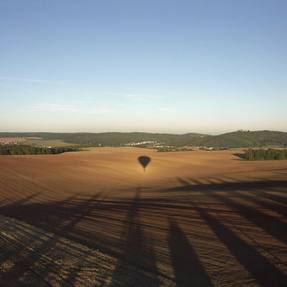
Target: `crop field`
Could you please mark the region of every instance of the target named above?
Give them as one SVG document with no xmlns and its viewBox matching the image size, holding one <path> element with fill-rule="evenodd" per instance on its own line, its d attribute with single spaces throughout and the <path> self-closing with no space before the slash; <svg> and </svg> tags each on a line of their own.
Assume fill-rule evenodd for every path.
<svg viewBox="0 0 287 287">
<path fill-rule="evenodd" d="M 50 146 L 55 147 L 68 146 L 72 144 L 65 143 L 63 140 L 57 139 L 48 139 L 36 138 L 27 137 L 23 143 L 23 144 L 35 146 Z"/>
<path fill-rule="evenodd" d="M 234 151 L 200 151 L 161 153 L 148 149 L 126 148 L 96 148 L 85 151 L 55 155 L 19 156 L 0 156 L 0 286 L 181 286 L 287 286 L 287 161 L 245 161 L 233 155 Z M 151 159 L 145 170 L 138 161 L 138 157 L 144 155 Z"/>
</svg>

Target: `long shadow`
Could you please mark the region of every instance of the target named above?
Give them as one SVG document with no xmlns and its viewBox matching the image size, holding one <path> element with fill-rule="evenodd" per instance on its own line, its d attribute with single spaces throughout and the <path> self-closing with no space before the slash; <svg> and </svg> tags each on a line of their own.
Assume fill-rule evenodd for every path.
<svg viewBox="0 0 287 287">
<path fill-rule="evenodd" d="M 148 286 L 155 287 L 160 286 L 160 283 L 157 274 L 158 273 L 156 265 L 156 261 L 152 244 L 152 241 L 146 237 L 142 229 L 140 219 L 140 190 L 138 187 L 136 194 L 129 211 L 128 210 L 127 219 L 128 224 L 123 231 L 123 236 L 126 240 L 123 254 L 120 256 L 113 275 L 112 282 L 112 286 Z M 136 267 L 130 270 L 128 274 L 126 272 L 126 261 Z"/>
<path fill-rule="evenodd" d="M 287 276 L 279 270 L 249 244 L 240 238 L 232 231 L 227 228 L 227 227 L 214 217 L 205 211 L 203 208 L 197 207 L 197 210 L 200 215 L 218 237 L 226 246 L 234 257 L 240 262 L 253 277 L 259 285 L 264 287 L 277 286 L 286 286 Z"/>
<path fill-rule="evenodd" d="M 287 180 L 263 180 L 253 181 L 231 182 L 209 183 L 202 183 L 197 180 L 193 179 L 189 182 L 181 178 L 177 180 L 182 184 L 182 186 L 178 186 L 168 189 L 168 191 L 186 191 L 184 190 L 190 191 L 192 188 L 192 191 L 204 192 L 205 191 L 223 191 L 246 190 L 251 191 L 254 190 L 262 189 L 281 188 L 286 188 L 287 192 Z M 192 184 L 193 181 L 196 184 Z M 166 189 L 163 191 L 167 191 Z"/>
<path fill-rule="evenodd" d="M 7 206 L 18 206 L 26 204 L 32 199 L 36 198 L 37 197 L 42 193 L 40 192 L 36 192 L 23 198 L 21 198 L 17 200 L 10 202 L 8 202 L 8 203 L 4 205 L 4 207 Z"/>
<path fill-rule="evenodd" d="M 86 200 L 84 199 L 70 200 L 63 203 L 55 201 L 39 203 L 17 204 L 10 204 L 0 207 L 0 214 L 19 220 L 40 228 L 44 230 L 64 237 L 93 249 L 97 249 L 113 256 L 118 256 L 119 252 L 116 250 L 120 246 L 121 240 L 114 236 L 102 236 L 103 232 L 103 225 L 107 222 L 112 224 L 117 227 L 125 223 L 121 217 L 131 205 L 131 200 L 102 200 L 89 198 Z M 72 225 L 63 235 L 63 227 L 76 218 L 78 218 L 81 217 L 81 223 Z M 84 213 L 88 206 L 93 206 L 89 208 L 90 214 Z M 82 217 L 81 214 L 87 214 Z"/>
<path fill-rule="evenodd" d="M 277 192 L 281 192 L 278 190 L 276 190 L 276 187 L 281 187 L 282 189 L 282 186 L 277 186 L 268 190 L 269 192 L 273 192 L 272 194 L 268 193 L 264 190 L 260 189 L 256 190 L 228 190 L 232 192 L 231 196 L 235 196 L 234 195 L 244 199 L 248 201 L 250 201 L 261 207 L 274 211 L 282 215 L 282 216 L 286 216 L 287 214 L 287 209 L 284 205 L 284 202 L 286 205 L 287 201 L 287 197 L 282 197 L 280 196 L 277 198 L 278 195 L 274 194 L 274 191 Z M 216 181 L 220 181 L 223 184 L 225 184 L 225 181 L 221 179 L 215 178 Z M 287 189 L 286 192 L 287 194 Z"/>
<path fill-rule="evenodd" d="M 207 286 L 213 286 L 208 275 L 200 261 L 198 256 L 184 233 L 175 221 L 169 219 L 169 233 L 168 240 L 171 256 L 172 263 L 176 279 L 177 286 L 181 287 L 192 286 Z"/>
<path fill-rule="evenodd" d="M 43 202 L 14 202 L 0 207 L 0 214 L 13 218 L 40 228 L 46 231 L 53 233 L 53 236 L 45 242 L 38 242 L 35 252 L 25 255 L 17 261 L 15 265 L 8 273 L 4 275 L 7 280 L 22 276 L 24 271 L 33 268 L 36 262 L 41 260 L 41 255 L 46 253 L 57 244 L 60 237 L 66 238 L 78 243 L 84 244 L 88 247 L 101 251 L 115 257 L 120 257 L 118 268 L 126 266 L 124 261 L 135 267 L 134 277 L 140 276 L 139 284 L 146 281 L 152 286 L 159 286 L 159 276 L 165 276 L 157 270 L 152 238 L 149 237 L 147 232 L 143 232 L 139 216 L 139 211 L 141 204 L 138 191 L 134 200 L 107 200 L 91 198 L 83 200 L 72 198 L 66 199 L 62 202 L 55 201 Z M 81 270 L 80 264 L 76 264 L 68 271 L 67 280 L 74 282 Z M 116 227 L 115 232 L 113 229 L 110 238 L 103 229 L 105 222 L 110 223 Z M 117 228 L 126 223 L 122 237 L 117 232 Z M 125 210 L 129 210 L 128 214 L 125 220 L 121 217 L 125 212 Z M 47 274 L 51 270 L 47 267 L 47 273 L 41 269 L 41 274 Z M 126 270 L 122 270 L 121 274 L 125 274 Z M 80 263 L 83 258 L 79 258 Z M 114 279 L 117 273 L 115 272 Z M 125 276 L 128 278 L 132 276 Z"/>
<path fill-rule="evenodd" d="M 281 221 L 277 218 L 264 213 L 256 209 L 256 208 L 241 204 L 228 197 L 224 196 L 214 193 L 209 193 L 209 196 L 222 202 L 226 205 L 230 207 L 251 222 L 263 229 L 267 233 L 284 243 L 287 244 L 287 227 L 285 223 Z"/>
<path fill-rule="evenodd" d="M 2 214 L 9 217 L 14 218 L 27 223 L 41 228 L 46 225 L 45 231 L 47 228 L 50 232 L 56 227 L 62 224 L 67 218 L 60 216 L 68 210 L 70 210 L 70 215 L 72 215 L 70 206 L 75 206 L 73 199 L 75 199 L 77 195 L 73 195 L 61 201 L 45 203 L 26 203 L 31 198 L 29 197 L 13 202 L 0 207 L 0 214 Z M 52 230 L 50 230 L 49 226 L 53 226 Z"/>
<path fill-rule="evenodd" d="M 241 192 L 237 194 L 239 195 L 238 196 L 246 200 L 247 201 L 253 202 L 255 204 L 262 207 L 263 208 L 268 209 L 274 212 L 276 212 L 282 215 L 283 216 L 287 216 L 287 208 L 284 206 L 277 204 L 275 204 L 269 201 L 264 200 L 262 197 L 245 193 Z"/>
<path fill-rule="evenodd" d="M 1 204 L 0 209 L 0 210 L 4 207 L 6 207 L 14 209 L 16 208 L 16 210 L 18 206 L 24 205 L 32 199 L 36 198 L 40 193 L 41 192 L 36 192 L 38 193 L 34 193 L 25 197 L 11 202 L 12 201 L 7 200 Z M 14 244 L 12 252 L 5 252 L 3 255 L 2 253 L 0 259 L 0 263 L 1 263 L 7 260 L 11 255 L 15 253 L 15 251 L 16 249 L 18 253 L 22 252 L 26 247 L 27 246 L 23 245 Z M 3 225 L 2 224 L 2 229 L 9 228 L 13 228 L 13 225 L 12 227 L 9 221 L 8 222 Z M 8 215 L 4 213 L 4 215 L 5 215 L 7 216 Z M 30 240 L 33 242 L 33 239 Z"/>
<path fill-rule="evenodd" d="M 271 183 L 269 184 L 264 184 L 263 188 L 262 186 L 261 188 L 261 182 L 267 182 L 265 181 L 259 180 L 260 183 L 258 188 L 254 189 L 246 189 L 243 191 L 247 191 L 249 195 L 253 194 L 257 196 L 256 198 L 265 198 L 280 204 L 281 205 L 287 205 L 287 197 L 281 196 L 277 194 L 274 193 L 276 192 L 287 193 L 287 188 L 285 184 L 285 181 L 267 181 Z M 215 180 L 219 181 L 223 184 L 225 185 L 226 181 L 216 178 Z M 238 191 L 238 189 L 232 189 L 228 191 Z M 267 188 L 270 193 L 266 192 Z M 283 190 L 278 190 L 278 188 L 281 189 L 283 188 Z M 253 181 L 256 183 L 259 181 Z M 241 185 L 241 182 L 237 183 Z"/>
<path fill-rule="evenodd" d="M 58 221 L 54 221 L 54 226 L 60 226 L 60 231 L 54 234 L 47 240 L 43 241 L 40 245 L 35 247 L 32 251 L 21 257 L 16 261 L 14 266 L 7 272 L 2 275 L 1 278 L 5 283 L 5 281 L 10 282 L 19 279 L 27 270 L 38 269 L 33 266 L 40 261 L 43 256 L 56 246 L 61 236 L 66 236 L 72 229 L 75 225 L 81 221 L 84 217 L 88 216 L 91 211 L 94 207 L 93 204 L 93 200 L 99 196 L 100 196 L 100 193 L 94 196 L 83 201 L 77 206 L 73 210 L 73 214 L 68 221 L 62 221 L 63 219 L 59 216 Z M 40 272 L 42 278 L 45 278 L 47 274 L 51 272 L 55 272 L 55 267 L 53 262 L 45 264 L 45 269 Z M 57 208 L 59 209 L 72 202 L 75 196 L 71 196 L 71 197 L 61 202 L 57 202 Z M 75 280 L 77 275 L 78 274 L 70 274 L 68 277 L 69 280 Z M 73 285 L 74 281 L 68 281 Z"/>
<path fill-rule="evenodd" d="M 25 256 L 20 256 L 18 261 L 17 259 L 13 267 L 7 272 L 1 275 L 1 279 L 3 282 L 7 282 L 8 285 L 12 283 L 13 282 L 18 282 L 22 275 L 28 271 L 32 272 L 31 271 L 31 267 L 41 259 L 45 254 L 47 252 L 52 248 L 54 247 L 57 242 L 57 238 L 56 236 L 52 236 L 47 240 L 42 242 L 39 246 L 35 247 L 32 251 L 28 252 Z M 64 205 L 70 200 L 65 200 L 58 206 Z M 15 207 L 13 203 L 12 205 L 7 207 L 10 208 L 15 209 Z M 31 243 L 35 242 L 37 240 L 32 238 L 31 239 Z M 46 283 L 48 285 L 49 285 L 47 281 Z M 48 270 L 47 268 L 46 273 Z M 45 282 L 44 278 L 43 281 Z"/>
<path fill-rule="evenodd" d="M 63 235 L 71 229 L 78 223 L 83 219 L 91 214 L 91 213 L 95 208 L 94 200 L 101 196 L 101 193 L 99 193 L 94 196 L 86 201 L 82 202 L 81 205 L 76 208 L 75 213 L 76 211 L 76 216 L 68 223 L 64 227 L 62 230 Z M 81 258 L 78 258 L 79 262 L 77 266 L 71 270 L 69 274 L 65 280 L 74 286 L 76 280 L 78 276 L 81 271 L 82 265 L 81 267 L 81 262 L 82 262 L 87 258 L 84 256 L 88 256 L 88 254 L 82 254 Z"/>
<path fill-rule="evenodd" d="M 257 181 L 253 182 L 222 182 L 218 183 L 198 184 L 200 183 L 194 184 L 189 183 L 183 186 L 182 190 L 186 192 L 202 192 L 212 198 L 225 204 L 225 205 L 238 212 L 240 215 L 261 228 L 267 233 L 279 240 L 285 244 L 287 244 L 287 225 L 279 219 L 273 216 L 264 213 L 254 207 L 248 206 L 235 201 L 227 196 L 218 194 L 217 191 L 229 191 L 231 195 L 234 195 L 236 191 L 251 190 L 255 191 L 263 186 L 275 187 L 280 187 L 285 186 L 287 181 Z M 181 189 L 177 186 L 176 189 L 178 191 Z M 192 178 L 190 182 L 193 182 Z M 183 183 L 182 179 L 180 182 Z"/>
<path fill-rule="evenodd" d="M 12 243 L 10 240 L 8 248 L 5 248 L 5 252 L 2 252 L 0 255 L 0 265 L 4 262 L 9 259 L 16 253 L 21 253 L 26 247 L 25 245 L 21 245 L 14 242 Z M 3 225 L 2 223 L 0 229 L 4 231 L 4 233 L 7 229 L 9 230 L 14 229 L 13 222 L 12 225 L 10 220 L 7 220 Z M 2 235 L 1 237 L 1 241 L 3 239 Z M 3 248 L 1 245 L 1 249 L 3 250 Z M 1 277 L 1 272 L 0 274 L 0 279 Z M 0 285 L 1 287 L 1 282 Z"/>
<path fill-rule="evenodd" d="M 281 196 L 277 194 L 271 193 L 273 194 L 268 193 L 264 191 L 261 191 L 256 193 L 258 194 L 256 195 L 264 197 L 275 202 L 283 205 L 287 205 L 287 197 Z"/>
<path fill-rule="evenodd" d="M 94 209 L 95 208 L 94 201 L 95 200 L 101 196 L 102 195 L 101 191 L 93 196 L 84 200 L 78 204 L 79 205 L 74 208 L 73 209 L 73 214 L 70 219 L 62 225 L 60 231 L 57 232 L 57 234 L 54 239 L 53 243 L 55 246 L 61 236 L 65 237 L 67 233 L 71 232 L 75 226 L 87 217 Z M 79 263 L 77 267 L 72 269 L 69 274 L 65 280 L 67 282 L 73 286 L 74 286 L 77 277 L 81 270 L 81 265 L 80 267 Z M 81 258 L 77 258 L 79 262 L 83 261 L 85 258 L 84 259 L 85 254 L 83 254 Z M 51 243 L 49 247 L 53 246 Z"/>
<path fill-rule="evenodd" d="M 265 181 L 260 180 L 258 181 L 254 181 L 254 183 L 260 182 L 258 188 L 254 189 L 253 188 L 249 189 L 244 189 L 244 194 L 241 195 L 251 196 L 251 194 L 256 195 L 256 199 L 260 200 L 258 201 L 262 201 L 264 200 L 260 198 L 265 198 L 272 201 L 280 204 L 280 206 L 287 205 L 287 197 L 281 196 L 277 194 L 274 193 L 276 192 L 287 193 L 287 188 L 285 184 L 285 181 L 269 181 L 268 180 L 269 184 L 264 184 L 264 187 L 261 186 L 263 182 L 267 182 Z M 216 181 L 220 181 L 221 184 L 225 185 L 226 183 L 227 182 L 221 179 L 215 178 Z M 239 189 L 241 192 L 241 188 L 245 186 L 243 185 L 242 187 L 242 182 L 237 182 L 238 186 L 240 183 L 240 189 Z M 238 189 L 232 189 L 228 191 L 238 191 Z M 270 193 L 266 192 L 267 188 Z M 282 189 L 283 187 L 283 190 L 278 190 L 278 188 Z M 281 207 L 284 208 L 286 211 L 286 207 Z"/>
</svg>

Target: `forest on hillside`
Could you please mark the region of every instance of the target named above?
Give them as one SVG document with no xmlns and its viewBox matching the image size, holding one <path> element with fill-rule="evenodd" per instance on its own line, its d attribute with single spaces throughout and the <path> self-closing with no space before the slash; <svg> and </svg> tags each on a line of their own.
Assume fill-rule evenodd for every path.
<svg viewBox="0 0 287 287">
<path fill-rule="evenodd" d="M 0 133 L 0 137 L 38 137 L 46 140 L 55 139 L 61 140 L 72 145 L 77 144 L 85 146 L 123 146 L 135 143 L 149 141 L 160 144 L 164 146 L 184 147 L 185 146 L 202 146 L 220 148 L 260 147 L 272 146 L 281 147 L 287 147 L 287 132 L 271 131 L 235 131 L 237 132 L 226 133 L 218 135 L 212 135 L 193 133 L 182 134 L 152 133 L 135 132 L 129 133 L 114 132 L 104 133 L 21 133 Z"/>
</svg>

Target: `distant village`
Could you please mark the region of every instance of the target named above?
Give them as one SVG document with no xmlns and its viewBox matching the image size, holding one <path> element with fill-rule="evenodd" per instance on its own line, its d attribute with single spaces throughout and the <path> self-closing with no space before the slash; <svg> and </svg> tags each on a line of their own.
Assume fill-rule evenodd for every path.
<svg viewBox="0 0 287 287">
<path fill-rule="evenodd" d="M 187 146 L 179 147 L 168 145 L 164 144 L 166 143 L 161 143 L 157 141 L 141 141 L 137 142 L 131 142 L 124 145 L 126 146 L 135 147 L 139 147 L 152 148 L 156 149 L 159 151 L 165 152 L 172 151 L 182 151 L 201 150 L 205 150 L 209 151 L 214 150 L 216 149 L 214 147 L 200 146 Z"/>
</svg>

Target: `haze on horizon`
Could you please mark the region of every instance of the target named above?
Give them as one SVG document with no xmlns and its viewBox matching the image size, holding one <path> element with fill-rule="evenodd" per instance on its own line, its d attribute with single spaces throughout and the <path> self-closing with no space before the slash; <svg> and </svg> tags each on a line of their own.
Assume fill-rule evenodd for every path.
<svg viewBox="0 0 287 287">
<path fill-rule="evenodd" d="M 246 0 L 236 1 L 224 0 L 210 1 L 173 0 L 118 1 L 26 0 L 0 0 L 0 131 L 63 131 L 68 132 L 141 131 L 182 133 L 187 132 L 220 133 L 239 129 L 258 130 L 265 129 L 287 131 L 287 56 L 287 2 L 283 0 Z"/>
</svg>

